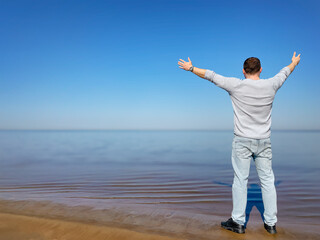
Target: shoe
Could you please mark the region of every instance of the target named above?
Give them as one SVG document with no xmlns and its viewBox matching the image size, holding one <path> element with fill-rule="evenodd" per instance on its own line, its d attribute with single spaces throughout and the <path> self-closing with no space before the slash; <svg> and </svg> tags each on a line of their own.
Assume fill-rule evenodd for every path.
<svg viewBox="0 0 320 240">
<path fill-rule="evenodd" d="M 277 233 L 276 226 L 277 225 L 271 226 L 270 226 L 265 223 L 264 224 L 264 228 L 271 234 L 276 234 Z"/>
<path fill-rule="evenodd" d="M 245 233 L 245 230 L 244 225 L 241 225 L 237 223 L 231 218 L 229 219 L 225 222 L 221 222 L 221 227 L 234 232 L 241 234 Z"/>
</svg>

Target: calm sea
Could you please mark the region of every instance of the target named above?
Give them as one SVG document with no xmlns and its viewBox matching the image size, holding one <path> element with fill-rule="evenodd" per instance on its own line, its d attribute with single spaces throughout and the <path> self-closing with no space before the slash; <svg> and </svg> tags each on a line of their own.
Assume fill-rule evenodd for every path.
<svg viewBox="0 0 320 240">
<path fill-rule="evenodd" d="M 38 202 L 50 204 L 51 208 L 46 208 L 49 215 L 51 210 L 54 215 L 63 215 L 63 211 L 58 214 L 54 210 L 62 206 L 75 207 L 84 207 L 92 212 L 81 217 L 103 222 L 103 217 L 97 218 L 97 211 L 112 210 L 114 215 L 110 214 L 107 220 L 140 224 L 139 216 L 151 216 L 158 219 L 162 216 L 170 222 L 176 216 L 174 223 L 178 225 L 177 218 L 185 218 L 191 221 L 207 221 L 216 217 L 222 220 L 229 216 L 232 209 L 231 187 L 233 176 L 231 161 L 231 147 L 233 131 L 0 131 L 0 199 L 6 201 L 21 201 L 29 207 Z M 315 221 L 320 222 L 320 193 L 319 189 L 320 175 L 320 131 L 273 131 L 271 138 L 273 151 L 273 167 L 276 178 L 276 185 L 278 196 L 279 220 L 306 225 Z M 251 214 L 261 214 L 263 210 L 261 192 L 254 162 L 252 162 L 248 188 L 248 204 L 247 211 L 249 223 Z M 153 225 L 150 217 L 148 223 L 155 227 L 159 226 L 159 222 Z"/>
</svg>

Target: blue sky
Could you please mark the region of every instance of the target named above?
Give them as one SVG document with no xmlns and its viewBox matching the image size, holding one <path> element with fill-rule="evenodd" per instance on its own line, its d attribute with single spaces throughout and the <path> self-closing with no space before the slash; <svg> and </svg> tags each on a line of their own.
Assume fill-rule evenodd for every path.
<svg viewBox="0 0 320 240">
<path fill-rule="evenodd" d="M 228 93 L 213 84 L 179 68 L 177 63 L 179 58 L 186 59 L 190 57 L 194 66 L 213 70 L 222 75 L 243 78 L 242 71 L 243 60 L 252 56 L 260 58 L 263 70 L 260 78 L 270 78 L 290 63 L 293 52 L 301 53 L 301 62 L 277 94 L 273 107 L 273 129 L 320 129 L 320 82 L 319 52 L 320 48 L 320 1 L 149 1 L 49 1 L 11 1 L 0 0 L 0 129 L 233 129 L 233 114 L 231 102 Z"/>
</svg>

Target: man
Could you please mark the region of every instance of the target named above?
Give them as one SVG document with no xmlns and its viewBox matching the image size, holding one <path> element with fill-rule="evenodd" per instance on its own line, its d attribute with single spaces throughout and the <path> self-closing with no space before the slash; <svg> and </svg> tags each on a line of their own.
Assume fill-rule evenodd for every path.
<svg viewBox="0 0 320 240">
<path fill-rule="evenodd" d="M 226 229 L 238 233 L 245 233 L 245 213 L 247 201 L 247 185 L 251 159 L 254 160 L 257 172 L 260 180 L 264 209 L 264 226 L 267 231 L 272 234 L 276 234 L 277 210 L 277 202 L 276 191 L 274 183 L 274 175 L 272 169 L 272 154 L 270 137 L 271 131 L 271 113 L 273 101 L 276 93 L 300 61 L 300 53 L 297 57 L 294 51 L 291 64 L 284 68 L 276 75 L 272 78 L 266 79 L 260 79 L 260 74 L 262 70 L 259 58 L 251 57 L 245 60 L 243 67 L 244 80 L 222 76 L 210 70 L 201 69 L 193 66 L 189 57 L 187 62 L 181 59 L 178 62 L 180 68 L 192 72 L 200 77 L 208 80 L 228 92 L 231 98 L 234 112 L 234 136 L 232 146 L 232 164 L 234 171 L 234 178 L 232 186 L 232 190 L 233 208 L 231 218 L 225 222 L 221 222 L 221 226 Z"/>
</svg>

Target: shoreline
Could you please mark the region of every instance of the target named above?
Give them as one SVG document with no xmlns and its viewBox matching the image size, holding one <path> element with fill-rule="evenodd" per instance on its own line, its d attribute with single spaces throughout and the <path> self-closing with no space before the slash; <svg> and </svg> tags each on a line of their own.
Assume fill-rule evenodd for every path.
<svg viewBox="0 0 320 240">
<path fill-rule="evenodd" d="M 29 239 L 39 240 L 82 239 L 99 239 L 162 240 L 189 240 L 241 239 L 252 240 L 261 239 L 261 240 L 273 238 L 278 239 L 319 239 L 320 235 L 317 230 L 320 224 L 309 225 L 292 224 L 282 221 L 277 225 L 278 235 L 270 235 L 264 229 L 258 212 L 253 212 L 246 230 L 246 234 L 237 234 L 220 228 L 220 220 L 226 220 L 226 216 L 211 216 L 207 219 L 202 219 L 194 217 L 190 218 L 184 217 L 180 215 L 167 216 L 155 211 L 149 216 L 146 212 L 142 212 L 139 216 L 139 210 L 134 212 L 128 208 L 112 209 L 94 209 L 87 206 L 70 206 L 53 203 L 49 201 L 30 201 L 22 200 L 18 201 L 8 200 L 0 200 L 0 240 Z"/>
</svg>

